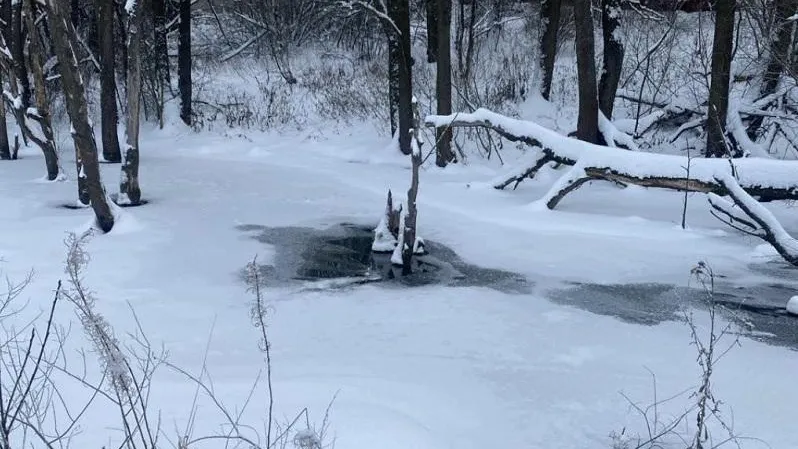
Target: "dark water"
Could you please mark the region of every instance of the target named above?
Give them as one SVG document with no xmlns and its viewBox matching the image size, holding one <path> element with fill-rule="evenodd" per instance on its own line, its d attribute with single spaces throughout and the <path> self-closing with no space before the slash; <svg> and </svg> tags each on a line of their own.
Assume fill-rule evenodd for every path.
<svg viewBox="0 0 798 449">
<path fill-rule="evenodd" d="M 575 284 L 570 287 L 551 290 L 545 295 L 557 303 L 574 306 L 592 313 L 614 317 L 622 321 L 643 325 L 655 325 L 668 321 L 684 321 L 686 311 L 697 309 L 708 309 L 713 302 L 720 315 L 736 324 L 735 331 L 750 338 L 798 350 L 798 317 L 789 315 L 785 310 L 786 304 L 791 296 L 798 294 L 797 287 L 778 283 L 767 285 L 739 287 L 725 283 L 717 283 L 711 296 L 703 289 L 652 283 L 648 284 L 620 284 L 610 285 L 588 284 Z"/>
<path fill-rule="evenodd" d="M 272 246 L 276 252 L 272 265 L 259 265 L 263 282 L 268 285 L 279 286 L 302 283 L 309 288 L 338 288 L 376 282 L 384 286 L 419 286 L 435 284 L 449 286 L 482 286 L 509 293 L 526 294 L 535 291 L 557 303 L 576 307 L 596 314 L 615 317 L 621 321 L 643 325 L 656 325 L 663 322 L 685 320 L 685 311 L 709 308 L 710 298 L 702 288 L 653 283 L 623 284 L 553 283 L 543 279 L 532 281 L 516 273 L 480 267 L 463 261 L 452 249 L 433 241 L 425 241 L 428 255 L 416 257 L 413 275 L 402 277 L 400 268 L 391 265 L 390 254 L 375 254 L 370 251 L 373 235 L 370 227 L 342 224 L 323 229 L 300 227 L 268 227 L 257 225 L 245 225 L 237 227 L 255 240 Z M 770 263 L 751 266 L 751 270 L 775 280 L 769 284 L 740 287 L 719 276 L 711 299 L 722 316 L 738 324 L 739 333 L 769 343 L 798 349 L 798 318 L 786 314 L 785 307 L 788 299 L 798 293 L 798 270 L 783 264 Z"/>
<path fill-rule="evenodd" d="M 373 236 L 371 228 L 347 224 L 342 224 L 324 229 L 297 227 L 267 227 L 256 225 L 244 225 L 237 228 L 250 234 L 253 239 L 274 246 L 276 253 L 273 265 L 262 265 L 260 269 L 264 282 L 273 285 L 284 285 L 301 281 L 344 280 L 334 285 L 347 285 L 376 282 L 391 285 L 420 286 L 435 284 L 451 286 L 482 286 L 510 293 L 529 293 L 533 284 L 519 274 L 481 267 L 464 262 L 452 249 L 433 241 L 424 241 L 428 255 L 414 257 L 413 275 L 401 276 L 401 267 L 394 267 L 390 261 L 391 254 L 376 254 L 371 251 Z"/>
</svg>

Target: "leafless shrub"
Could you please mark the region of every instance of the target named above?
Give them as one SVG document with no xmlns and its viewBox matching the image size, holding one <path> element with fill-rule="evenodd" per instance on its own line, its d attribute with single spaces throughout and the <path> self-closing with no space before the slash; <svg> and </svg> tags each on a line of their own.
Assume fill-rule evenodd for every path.
<svg viewBox="0 0 798 449">
<path fill-rule="evenodd" d="M 284 423 L 277 422 L 274 416 L 274 400 L 272 378 L 272 361 L 271 346 L 267 330 L 270 308 L 265 299 L 263 290 L 264 285 L 256 258 L 245 268 L 245 280 L 252 299 L 250 310 L 250 318 L 254 326 L 259 332 L 259 347 L 264 356 L 265 379 L 259 374 L 251 386 L 246 400 L 233 411 L 223 401 L 215 390 L 211 374 L 204 358 L 199 374 L 193 374 L 182 368 L 167 362 L 168 366 L 188 379 L 196 385 L 195 397 L 187 427 L 173 444 L 178 449 L 190 449 L 203 442 L 217 441 L 237 447 L 243 445 L 251 449 L 326 449 L 332 447 L 333 443 L 329 441 L 330 412 L 334 399 L 328 405 L 322 423 L 316 426 L 311 423 L 308 409 L 304 408 L 291 420 Z M 195 435 L 193 423 L 198 411 L 198 399 L 200 395 L 206 397 L 224 420 L 223 431 L 215 434 Z M 262 432 L 258 430 L 258 426 L 244 423 L 243 416 L 249 407 L 256 390 L 260 387 L 263 381 L 266 391 L 267 401 Z M 206 351 L 206 359 L 210 342 Z"/>
<path fill-rule="evenodd" d="M 715 275 L 710 266 L 704 262 L 699 262 L 691 271 L 691 279 L 697 281 L 702 290 L 709 321 L 705 330 L 696 320 L 691 311 L 684 310 L 684 320 L 690 330 L 691 344 L 697 351 L 697 363 L 701 372 L 699 384 L 665 399 L 659 399 L 656 375 L 650 371 L 654 396 L 650 405 L 642 406 L 622 393 L 632 409 L 639 415 L 646 430 L 643 435 L 630 435 L 624 427 L 620 432 L 614 431 L 609 434 L 611 449 L 660 449 L 674 444 L 691 449 L 713 449 L 731 446 L 740 448 L 743 440 L 762 441 L 757 439 L 738 435 L 734 432 L 733 423 L 726 418 L 726 413 L 731 411 L 714 395 L 713 382 L 717 363 L 741 342 L 738 325 L 747 326 L 745 321 L 735 316 L 733 311 L 715 301 Z M 664 404 L 671 403 L 678 399 L 690 402 L 684 411 L 675 415 L 664 417 L 660 410 Z M 733 319 L 723 324 L 718 316 L 722 312 L 731 315 Z M 691 415 L 695 416 L 694 427 L 689 425 Z M 720 429 L 721 437 L 712 433 Z"/>
<path fill-rule="evenodd" d="M 102 381 L 92 387 L 97 391 L 105 391 L 103 395 L 119 412 L 119 420 L 123 433 L 122 447 L 129 449 L 157 449 L 160 423 L 159 418 L 153 417 L 148 403 L 153 375 L 165 358 L 165 351 L 157 352 L 146 338 L 137 319 L 137 333 L 130 336 L 133 343 L 127 346 L 122 345 L 110 323 L 96 310 L 96 296 L 84 286 L 84 272 L 91 258 L 85 248 L 85 244 L 92 234 L 86 233 L 79 236 L 71 234 L 66 238 L 67 254 L 65 268 L 68 280 L 62 295 L 74 306 L 84 332 L 93 345 L 95 353 L 103 373 L 103 379 L 109 381 L 104 385 Z"/>
</svg>

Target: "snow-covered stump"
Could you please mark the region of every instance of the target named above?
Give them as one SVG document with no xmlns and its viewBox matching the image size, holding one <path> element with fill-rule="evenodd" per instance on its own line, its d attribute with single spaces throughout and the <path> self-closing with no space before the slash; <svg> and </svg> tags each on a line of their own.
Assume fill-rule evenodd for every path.
<svg viewBox="0 0 798 449">
<path fill-rule="evenodd" d="M 733 228 L 745 233 L 758 237 L 771 244 L 786 261 L 794 266 L 798 266 L 798 241 L 787 233 L 772 213 L 744 190 L 732 175 L 717 175 L 717 182 L 724 187 L 732 201 L 727 200 L 711 192 L 708 199 L 714 216 Z"/>
<path fill-rule="evenodd" d="M 584 174 L 580 171 L 567 174 L 568 188 L 561 192 L 550 192 L 545 200 L 549 208 L 554 208 L 562 198 L 590 180 L 603 180 L 623 184 L 683 191 L 728 195 L 728 189 L 716 179 L 716 174 L 728 173 L 732 170 L 727 159 L 691 159 L 683 156 L 627 151 L 592 144 L 563 136 L 533 122 L 513 119 L 481 108 L 473 113 L 459 113 L 446 116 L 429 115 L 425 122 L 427 127 L 482 127 L 491 129 L 509 140 L 522 142 L 541 150 L 528 164 L 516 169 L 507 176 L 494 184 L 494 188 L 501 189 L 517 184 L 527 177 L 532 177 L 541 168 L 550 162 L 571 166 L 579 165 Z M 754 158 L 742 158 L 734 161 L 741 188 L 750 195 L 764 201 L 798 199 L 798 161 L 788 161 Z M 686 168 L 689 163 L 690 169 L 689 177 Z"/>
<path fill-rule="evenodd" d="M 376 253 L 392 253 L 395 249 L 397 245 L 400 226 L 400 220 L 402 209 L 401 203 L 394 207 L 391 191 L 389 189 L 388 193 L 386 206 L 384 214 L 374 231 L 375 236 L 372 245 L 372 251 Z"/>
</svg>

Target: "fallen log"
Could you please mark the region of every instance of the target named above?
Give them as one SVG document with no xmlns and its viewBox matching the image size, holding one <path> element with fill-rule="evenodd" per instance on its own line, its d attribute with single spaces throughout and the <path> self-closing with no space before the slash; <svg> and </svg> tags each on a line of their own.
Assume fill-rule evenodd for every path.
<svg viewBox="0 0 798 449">
<path fill-rule="evenodd" d="M 602 180 L 655 188 L 727 195 L 729 190 L 715 178 L 733 171 L 729 159 L 688 158 L 684 156 L 625 151 L 596 145 L 563 136 L 532 122 L 509 118 L 485 109 L 480 109 L 472 113 L 461 113 L 444 116 L 429 115 L 425 121 L 427 127 L 482 127 L 491 129 L 511 141 L 523 142 L 540 150 L 521 167 L 494 183 L 494 188 L 503 189 L 510 185 L 518 185 L 522 180 L 535 175 L 538 170 L 551 161 L 573 167 L 549 192 L 544 199 L 550 209 L 554 208 L 564 196 L 592 180 Z M 734 160 L 734 169 L 742 188 L 750 195 L 764 201 L 798 199 L 798 161 L 783 161 L 753 157 Z"/>
</svg>

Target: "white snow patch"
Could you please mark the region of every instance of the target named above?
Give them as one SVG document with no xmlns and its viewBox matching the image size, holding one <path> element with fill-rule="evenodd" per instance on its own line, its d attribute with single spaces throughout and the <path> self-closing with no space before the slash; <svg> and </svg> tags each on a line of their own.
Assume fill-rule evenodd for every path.
<svg viewBox="0 0 798 449">
<path fill-rule="evenodd" d="M 789 300 L 786 306 L 786 308 L 787 312 L 794 315 L 798 315 L 798 296 L 792 296 Z"/>
</svg>

